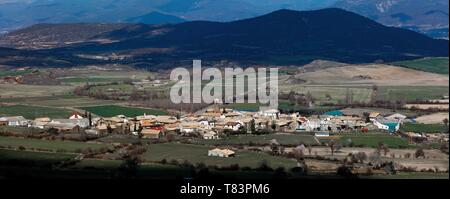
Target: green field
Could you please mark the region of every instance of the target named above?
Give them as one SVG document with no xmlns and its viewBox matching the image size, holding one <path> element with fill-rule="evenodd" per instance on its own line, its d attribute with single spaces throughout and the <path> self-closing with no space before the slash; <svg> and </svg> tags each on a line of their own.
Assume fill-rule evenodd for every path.
<svg viewBox="0 0 450 199">
<path fill-rule="evenodd" d="M 27 70 L 20 71 L 14 70 L 0 70 L 0 78 L 3 77 L 12 76 L 16 76 L 23 75 L 33 72 L 33 70 L 29 69 Z"/>
<path fill-rule="evenodd" d="M 91 87 L 89 91 L 92 92 L 127 92 L 125 93 L 130 92 L 134 89 L 134 87 L 133 85 L 125 84 L 114 84 L 112 85 L 100 85 Z"/>
<path fill-rule="evenodd" d="M 77 83 L 75 84 L 84 83 L 106 83 L 119 82 L 125 80 L 125 78 L 120 78 L 102 77 L 67 77 L 65 78 L 60 78 L 61 81 L 65 83 Z"/>
<path fill-rule="evenodd" d="M 24 148 L 28 150 L 35 149 L 52 151 L 65 152 L 75 152 L 79 150 L 87 149 L 89 148 L 93 150 L 98 150 L 105 147 L 110 147 L 106 144 L 97 144 L 80 142 L 60 141 L 53 141 L 34 139 L 19 138 L 13 137 L 8 137 L 0 136 L 0 146 L 6 148 L 8 147 L 17 148 L 21 146 L 26 147 Z"/>
<path fill-rule="evenodd" d="M 41 133 L 44 131 L 43 129 L 35 128 L 22 127 L 8 126 L 0 126 L 0 132 L 4 133 L 8 132 L 9 133 L 11 132 L 15 134 L 20 134 L 24 136 L 40 133 Z"/>
<path fill-rule="evenodd" d="M 0 115 L 9 116 L 22 116 L 28 119 L 33 119 L 41 117 L 60 118 L 60 119 L 67 118 L 68 118 L 73 111 L 67 110 L 69 109 L 55 108 L 43 107 L 35 106 L 17 105 L 13 105 L 11 106 L 0 106 Z"/>
<path fill-rule="evenodd" d="M 379 94 L 376 99 L 383 100 L 400 100 L 413 101 L 418 99 L 420 100 L 439 99 L 443 96 L 449 94 L 449 87 L 433 86 L 390 86 L 388 87 L 384 86 L 379 88 Z"/>
<path fill-rule="evenodd" d="M 14 84 L 0 84 L 0 89 L 1 93 L 0 94 L 1 98 L 0 99 L 17 98 L 38 97 L 42 97 L 60 95 L 67 95 L 72 93 L 74 88 L 76 88 L 74 86 L 60 85 L 52 86 L 54 85 L 47 85 L 43 86 L 39 85 L 34 85 Z"/>
<path fill-rule="evenodd" d="M 73 159 L 76 156 L 72 154 L 53 153 L 35 152 L 24 151 L 20 151 L 6 150 L 0 149 L 0 162 L 2 162 L 6 164 L 9 162 L 21 162 L 32 163 L 33 165 L 40 166 L 49 165 L 61 162 L 62 161 Z"/>
<path fill-rule="evenodd" d="M 263 160 L 266 160 L 269 166 L 273 168 L 281 167 L 288 168 L 296 167 L 296 162 L 285 158 L 278 157 L 267 155 L 269 154 L 244 151 L 236 151 L 236 157 L 225 158 L 213 157 L 208 157 L 208 150 L 213 149 L 210 147 L 197 145 L 177 144 L 153 144 L 148 147 L 147 151 L 144 155 L 144 161 L 158 162 L 164 159 L 168 161 L 176 160 L 181 163 L 186 160 L 194 164 L 203 163 L 207 165 L 229 166 L 233 164 L 237 164 L 241 167 L 246 167 L 257 168 Z"/>
<path fill-rule="evenodd" d="M 311 108 L 306 107 L 302 106 L 292 105 L 287 101 L 283 100 L 281 100 L 280 99 L 278 108 L 281 110 L 298 112 L 301 114 L 309 115 L 315 113 L 313 114 L 324 113 L 332 110 L 336 110 L 336 107 L 326 106 L 318 106 Z M 248 111 L 255 112 L 259 111 L 261 106 L 263 106 L 262 104 L 258 103 L 235 103 L 233 104 L 229 104 L 224 106 L 225 108 L 229 108 L 240 111 Z"/>
<path fill-rule="evenodd" d="M 230 136 L 222 139 L 216 140 L 197 140 L 196 143 L 208 145 L 247 145 L 251 143 L 258 145 L 268 145 L 272 139 L 276 139 L 281 145 L 298 145 L 302 144 L 309 145 L 315 145 L 319 144 L 312 135 L 288 134 L 271 134 L 267 135 L 246 135 Z"/>
<path fill-rule="evenodd" d="M 414 60 L 397 62 L 391 63 L 394 65 L 423 71 L 428 72 L 443 74 L 449 74 L 449 58 L 447 57 L 442 57 L 438 58 L 426 58 Z"/>
<path fill-rule="evenodd" d="M 60 107 L 78 107 L 96 105 L 110 105 L 116 103 L 116 102 L 109 100 L 100 100 L 82 96 L 66 95 L 59 96 L 38 97 L 16 98 L 10 98 L 0 99 L 0 102 L 18 103 L 23 104 L 27 104 L 39 106 Z"/>
<path fill-rule="evenodd" d="M 379 143 L 383 143 L 387 145 L 388 147 L 393 148 L 412 148 L 415 146 L 409 144 L 407 140 L 408 139 L 401 138 L 396 136 L 392 136 L 387 134 L 379 133 L 357 134 L 352 133 L 354 134 L 347 134 L 343 136 L 340 138 L 340 142 L 345 146 L 351 145 L 350 144 L 350 139 L 353 144 L 353 146 L 358 147 L 366 147 L 377 148 L 379 145 Z"/>
<path fill-rule="evenodd" d="M 79 108 L 82 109 L 97 115 L 105 117 L 111 117 L 119 115 L 124 115 L 128 117 L 133 117 L 146 114 L 149 115 L 167 115 L 167 112 L 162 110 L 152 109 L 137 108 L 120 106 L 114 105 L 107 105 L 103 106 L 83 107 Z"/>
<path fill-rule="evenodd" d="M 400 130 L 403 132 L 407 132 L 426 133 L 442 133 L 447 132 L 447 128 L 445 125 L 441 124 L 419 124 L 407 123 L 403 125 L 402 125 Z"/>
<path fill-rule="evenodd" d="M 356 102 L 369 102 L 372 92 L 371 86 L 363 85 L 352 84 L 346 85 L 331 85 L 333 84 L 327 85 L 323 84 L 323 85 L 291 84 L 283 84 L 279 86 L 280 92 L 287 93 L 293 91 L 299 94 L 306 94 L 309 92 L 315 100 L 316 104 L 333 103 L 344 103 L 346 96 L 348 90 L 349 93 L 353 93 L 353 100 Z M 327 95 L 331 96 L 330 100 L 327 99 Z"/>
</svg>

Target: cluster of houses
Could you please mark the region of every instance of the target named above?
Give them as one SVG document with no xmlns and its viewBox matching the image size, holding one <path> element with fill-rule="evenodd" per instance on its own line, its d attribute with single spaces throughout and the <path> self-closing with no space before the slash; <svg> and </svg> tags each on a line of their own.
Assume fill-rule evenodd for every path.
<svg viewBox="0 0 450 199">
<path fill-rule="evenodd" d="M 327 133 L 357 131 L 367 132 L 371 130 L 384 130 L 391 133 L 399 131 L 401 124 L 408 118 L 400 113 L 385 117 L 378 113 L 371 113 L 365 118 L 353 115 L 346 115 L 339 111 L 335 111 L 319 115 L 308 117 L 301 116 L 297 113 L 291 114 L 281 114 L 277 109 L 254 112 L 235 111 L 231 109 L 215 107 L 207 110 L 203 113 L 195 115 L 193 114 L 183 116 L 179 118 L 172 116 L 166 116 L 144 115 L 130 118 L 123 115 L 108 118 L 102 117 L 91 117 L 85 114 L 74 113 L 66 119 L 37 118 L 33 120 L 29 120 L 21 116 L 7 117 L 0 117 L 0 125 L 30 127 L 42 129 L 56 129 L 61 132 L 68 131 L 81 131 L 92 134 L 99 134 L 115 132 L 127 133 L 141 136 L 144 138 L 160 138 L 164 136 L 164 132 L 173 131 L 179 132 L 182 135 L 199 135 L 206 139 L 218 139 L 220 134 L 225 132 L 246 133 L 256 133 L 262 131 L 268 131 L 293 133 L 308 132 L 315 132 L 320 136 L 326 136 Z"/>
<path fill-rule="evenodd" d="M 127 117 L 123 115 L 108 118 L 104 117 L 93 117 L 89 114 L 74 113 L 65 119 L 37 118 L 33 120 L 29 120 L 21 116 L 5 117 L 0 117 L 0 126 L 7 126 L 37 128 L 42 129 L 55 129 L 61 132 L 75 132 L 100 135 L 114 132 L 119 133 L 130 134 L 148 139 L 159 139 L 165 136 L 166 132 L 176 132 L 183 136 L 200 136 L 204 139 L 219 139 L 220 135 L 224 135 L 228 133 L 245 134 L 259 133 L 262 131 L 292 133 L 314 132 L 317 137 L 325 137 L 330 136 L 330 133 L 349 132 L 367 132 L 373 130 L 380 130 L 390 133 L 398 132 L 402 123 L 412 121 L 405 116 L 400 114 L 395 114 L 388 116 L 383 116 L 379 113 L 373 112 L 364 116 L 352 115 L 347 115 L 340 111 L 334 111 L 319 115 L 304 117 L 297 113 L 289 114 L 281 114 L 277 109 L 254 112 L 235 111 L 231 109 L 214 107 L 202 113 L 185 115 L 178 118 L 173 116 L 165 115 L 156 116 L 154 115 L 143 115 L 135 117 Z M 209 156 L 220 157 L 231 157 L 235 155 L 234 151 L 227 149 L 221 149 L 218 148 L 207 151 Z M 410 137 L 411 141 L 420 141 L 434 139 L 433 135 L 423 135 L 418 133 L 406 132 L 407 137 Z M 435 139 L 441 139 L 439 136 Z"/>
</svg>

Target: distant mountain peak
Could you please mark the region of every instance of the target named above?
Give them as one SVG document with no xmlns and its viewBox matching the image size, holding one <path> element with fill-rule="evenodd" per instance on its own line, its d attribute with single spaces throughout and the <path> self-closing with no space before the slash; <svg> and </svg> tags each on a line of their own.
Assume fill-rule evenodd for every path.
<svg viewBox="0 0 450 199">
<path fill-rule="evenodd" d="M 131 18 L 126 20 L 127 22 L 134 23 L 153 24 L 166 24 L 170 23 L 171 24 L 185 22 L 185 20 L 179 17 L 172 15 L 164 14 L 160 12 L 154 11 L 153 11 L 144 15 Z"/>
</svg>

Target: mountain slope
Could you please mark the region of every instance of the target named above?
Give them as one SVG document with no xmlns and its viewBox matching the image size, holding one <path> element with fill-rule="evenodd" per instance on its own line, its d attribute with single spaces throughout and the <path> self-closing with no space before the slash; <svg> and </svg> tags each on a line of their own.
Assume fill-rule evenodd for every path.
<svg viewBox="0 0 450 199">
<path fill-rule="evenodd" d="M 66 46 L 72 43 L 79 43 L 91 41 L 94 36 L 104 33 L 124 28 L 128 24 L 38 24 L 22 29 L 13 32 L 0 37 L 0 46 L 23 49 L 33 49 L 50 48 Z"/>
<path fill-rule="evenodd" d="M 79 61 L 75 55 L 85 54 L 90 55 L 109 55 L 113 54 L 129 58 L 122 62 L 129 64 L 134 64 L 140 67 L 150 67 L 163 63 L 188 63 L 194 59 L 202 59 L 206 61 L 216 61 L 225 59 L 247 63 L 296 64 L 305 64 L 317 59 L 330 60 L 348 63 L 374 62 L 378 60 L 393 61 L 431 56 L 448 56 L 448 41 L 442 40 L 435 40 L 415 32 L 397 28 L 387 27 L 359 15 L 339 9 L 326 9 L 322 10 L 298 12 L 300 11 L 282 10 L 254 18 L 226 23 L 199 21 L 165 25 L 131 25 L 121 29 L 98 35 L 94 38 L 117 42 L 107 44 L 91 43 L 74 44 L 68 47 L 50 50 L 33 51 L 40 56 L 51 55 Z"/>
<path fill-rule="evenodd" d="M 403 27 L 423 33 L 435 38 L 448 38 L 448 6 L 448 0 L 275 0 L 155 0 L 98 0 L 94 1 L 80 0 L 15 0 L 5 4 L 0 0 L 0 32 L 5 30 L 9 31 L 40 23 L 122 23 L 136 18 L 130 22 L 145 23 L 147 22 L 137 20 L 150 13 L 157 12 L 178 17 L 188 21 L 197 20 L 219 21 L 223 22 L 255 17 L 279 9 L 307 10 L 338 7 L 363 15 L 388 26 Z M 162 21 L 162 23 L 172 23 L 172 21 Z M 152 25 L 156 21 L 150 20 Z"/>
<path fill-rule="evenodd" d="M 448 38 L 449 18 L 449 0 L 341 0 L 332 6 L 345 9 L 371 18 L 385 25 L 408 28 L 420 32 L 425 33 L 431 36 L 441 38 Z"/>
<path fill-rule="evenodd" d="M 415 57 L 439 55 L 443 56 L 448 54 L 448 41 L 434 40 L 420 34 L 410 31 L 396 28 L 386 27 L 367 18 L 339 9 L 325 9 L 323 10 L 302 12 L 287 10 L 282 10 L 255 18 L 227 23 L 207 22 L 200 21 L 164 26 L 140 26 L 108 33 L 105 37 L 114 40 L 122 39 L 117 43 L 95 46 L 96 52 L 116 50 L 125 50 L 150 47 L 165 48 L 176 48 L 178 53 L 183 56 L 213 58 L 217 59 L 226 58 L 233 58 L 243 60 L 250 60 L 267 59 L 275 61 L 279 59 L 294 63 L 319 58 L 326 58 L 339 61 L 350 62 L 363 62 L 381 59 L 391 60 Z M 84 46 L 80 50 L 94 49 L 92 46 Z"/>
</svg>

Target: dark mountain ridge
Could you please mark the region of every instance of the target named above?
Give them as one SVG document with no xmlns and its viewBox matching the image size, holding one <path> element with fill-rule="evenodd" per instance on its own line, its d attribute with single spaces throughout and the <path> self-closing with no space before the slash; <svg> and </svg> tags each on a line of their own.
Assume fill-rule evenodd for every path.
<svg viewBox="0 0 450 199">
<path fill-rule="evenodd" d="M 316 11 L 302 11 L 281 10 L 269 14 L 254 18 L 225 23 L 201 21 L 189 22 L 174 25 L 160 26 L 148 26 L 142 25 L 110 32 L 101 37 L 122 41 L 115 43 L 95 46 L 94 52 L 102 52 L 127 50 L 131 49 L 152 47 L 161 48 L 177 48 L 177 52 L 190 54 L 194 57 L 203 57 L 220 59 L 235 58 L 241 60 L 266 58 L 272 56 L 304 56 L 322 57 L 339 61 L 352 62 L 369 62 L 381 59 L 391 60 L 425 56 L 443 56 L 448 55 L 448 41 L 436 40 L 412 31 L 384 26 L 365 17 L 339 9 L 325 9 Z M 88 52 L 92 46 L 85 46 L 81 49 Z"/>
<path fill-rule="evenodd" d="M 164 25 L 146 25 L 140 24 L 127 26 L 121 29 L 111 31 L 95 36 L 99 39 L 115 40 L 116 42 L 104 44 L 96 43 L 89 43 L 75 44 L 68 47 L 47 50 L 33 51 L 38 54 L 46 54 L 59 55 L 67 59 L 73 59 L 70 55 L 82 54 L 97 55 L 117 54 L 133 58 L 122 61 L 128 64 L 140 63 L 136 66 L 150 68 L 162 63 L 185 62 L 194 59 L 201 59 L 210 61 L 221 60 L 231 60 L 243 63 L 294 64 L 305 64 L 317 59 L 329 60 L 350 63 L 374 62 L 378 60 L 391 61 L 410 59 L 432 56 L 448 56 L 448 41 L 432 39 L 424 35 L 408 30 L 384 26 L 368 18 L 340 9 L 324 9 L 315 11 L 303 11 L 281 10 L 258 17 L 231 22 L 218 22 L 198 21 Z"/>
</svg>

